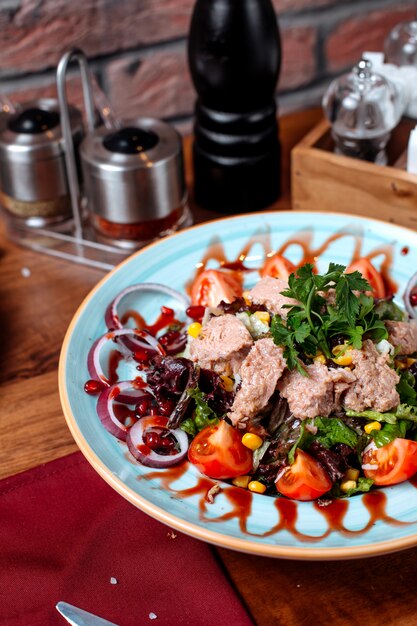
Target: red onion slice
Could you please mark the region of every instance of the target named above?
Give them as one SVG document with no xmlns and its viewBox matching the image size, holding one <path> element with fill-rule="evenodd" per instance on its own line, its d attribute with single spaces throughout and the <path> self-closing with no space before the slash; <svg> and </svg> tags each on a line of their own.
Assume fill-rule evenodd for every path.
<svg viewBox="0 0 417 626">
<path fill-rule="evenodd" d="M 123 298 L 134 291 L 156 291 L 169 296 L 178 301 L 186 308 L 189 306 L 190 302 L 187 296 L 178 291 L 164 285 L 156 283 L 140 283 L 126 288 L 119 293 L 110 304 L 107 309 L 105 315 L 105 322 L 108 328 L 111 329 L 123 328 L 119 314 L 119 306 Z"/>
<path fill-rule="evenodd" d="M 136 386 L 134 381 L 123 381 L 115 384 L 107 388 L 99 394 L 97 405 L 97 412 L 101 422 L 108 432 L 120 439 L 125 441 L 130 427 L 125 424 L 116 413 L 116 406 L 126 406 L 136 404 L 143 397 L 149 394 L 149 389 Z"/>
<path fill-rule="evenodd" d="M 130 453 L 143 465 L 155 468 L 165 468 L 177 464 L 186 457 L 188 449 L 188 438 L 186 433 L 180 429 L 171 430 L 167 428 L 168 419 L 161 416 L 146 416 L 138 420 L 128 431 L 126 440 Z M 143 437 L 146 431 L 151 429 L 157 431 L 168 431 L 175 439 L 179 447 L 179 452 L 171 455 L 163 455 L 159 454 L 144 443 Z"/>
<path fill-rule="evenodd" d="M 417 318 L 417 307 L 413 303 L 412 295 L 414 295 L 416 291 L 417 287 L 417 271 L 409 280 L 406 286 L 404 293 L 403 300 L 408 314 L 413 318 Z"/>
<path fill-rule="evenodd" d="M 175 355 L 183 351 L 185 348 L 187 341 L 187 336 L 185 333 L 181 333 L 179 337 L 176 340 L 169 344 L 165 346 L 164 347 L 165 350 L 167 355 Z"/>
<path fill-rule="evenodd" d="M 94 380 L 98 380 L 108 385 L 110 381 L 103 368 L 103 363 L 102 354 L 109 341 L 117 341 L 118 338 L 130 339 L 131 344 L 134 342 L 133 350 L 142 349 L 157 353 L 163 356 L 165 355 L 165 350 L 156 339 L 144 331 L 135 329 L 120 328 L 116 330 L 110 331 L 95 341 L 91 347 L 87 359 L 87 365 L 90 377 Z M 121 341 L 116 343 L 117 350 L 127 359 L 133 359 L 132 349 Z"/>
</svg>

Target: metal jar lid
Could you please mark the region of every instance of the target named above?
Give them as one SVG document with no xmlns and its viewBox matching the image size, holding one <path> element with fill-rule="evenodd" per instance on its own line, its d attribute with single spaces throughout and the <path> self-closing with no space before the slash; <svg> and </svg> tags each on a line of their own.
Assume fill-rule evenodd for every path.
<svg viewBox="0 0 417 626">
<path fill-rule="evenodd" d="M 149 118 L 139 118 L 132 120 L 128 120 L 123 128 L 113 131 L 102 127 L 87 135 L 80 146 L 80 151 L 86 195 L 90 211 L 111 222 L 123 224 L 136 223 L 165 217 L 182 204 L 185 193 L 185 187 L 181 138 L 174 128 L 160 120 Z"/>
<path fill-rule="evenodd" d="M 0 113 L 0 189 L 9 196 L 23 201 L 32 202 L 47 200 L 68 194 L 68 190 L 64 160 L 64 145 L 61 126 L 58 101 L 51 99 L 40 99 L 23 103 L 15 114 Z M 70 116 L 73 138 L 79 141 L 82 133 L 82 118 L 80 113 L 75 107 L 70 107 Z"/>
</svg>

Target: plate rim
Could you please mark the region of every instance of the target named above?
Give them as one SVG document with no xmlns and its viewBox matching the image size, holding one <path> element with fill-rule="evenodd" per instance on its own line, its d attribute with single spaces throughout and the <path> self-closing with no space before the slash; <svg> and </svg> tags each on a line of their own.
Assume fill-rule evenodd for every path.
<svg viewBox="0 0 417 626">
<path fill-rule="evenodd" d="M 166 525 L 195 538 L 223 548 L 259 556 L 308 561 L 347 560 L 382 555 L 417 546 L 417 532 L 405 537 L 359 546 L 330 548 L 322 547 L 314 548 L 265 544 L 222 534 L 197 525 L 179 517 L 152 503 L 129 487 L 107 468 L 105 464 L 91 448 L 82 433 L 71 408 L 66 382 L 67 358 L 71 338 L 81 313 L 100 288 L 122 267 L 167 239 L 179 237 L 184 233 L 218 222 L 238 220 L 247 217 L 267 217 L 273 215 L 318 215 L 334 216 L 387 226 L 391 224 L 407 233 L 413 233 L 417 238 L 417 232 L 407 227 L 375 218 L 341 212 L 319 211 L 269 210 L 222 217 L 193 225 L 181 231 L 149 244 L 130 255 L 110 271 L 104 275 L 88 293 L 77 308 L 65 333 L 60 353 L 58 369 L 58 381 L 60 401 L 67 425 L 80 451 L 98 474 L 120 495 L 146 514 Z"/>
</svg>

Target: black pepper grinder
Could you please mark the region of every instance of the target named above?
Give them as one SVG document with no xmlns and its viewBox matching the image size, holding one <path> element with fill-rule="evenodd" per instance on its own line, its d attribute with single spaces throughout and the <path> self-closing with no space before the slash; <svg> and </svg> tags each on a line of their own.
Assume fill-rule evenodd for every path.
<svg viewBox="0 0 417 626">
<path fill-rule="evenodd" d="M 190 28 L 188 50 L 189 64 L 194 85 L 198 94 L 195 112 L 195 139 L 193 149 L 195 191 L 195 200 L 201 207 L 222 212 L 240 212 L 262 209 L 274 202 L 280 194 L 280 147 L 274 94 L 280 70 L 281 50 L 278 24 L 271 0 L 196 0 Z"/>
</svg>

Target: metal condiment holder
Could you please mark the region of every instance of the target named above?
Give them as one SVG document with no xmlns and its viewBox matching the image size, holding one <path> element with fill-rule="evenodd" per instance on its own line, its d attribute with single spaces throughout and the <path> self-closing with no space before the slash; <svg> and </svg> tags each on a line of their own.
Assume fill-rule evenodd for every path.
<svg viewBox="0 0 417 626">
<path fill-rule="evenodd" d="M 52 256 L 109 271 L 131 253 L 133 249 L 126 249 L 98 241 L 94 230 L 85 220 L 85 209 L 80 191 L 75 154 L 70 122 L 66 80 L 68 67 L 71 62 L 76 61 L 80 70 L 84 101 L 87 132 L 91 133 L 95 131 L 98 119 L 93 96 L 93 81 L 85 54 L 79 49 L 74 48 L 63 55 L 57 67 L 57 88 L 62 132 L 64 144 L 66 169 L 72 214 L 72 219 L 53 227 L 31 227 L 12 219 L 6 217 L 8 234 L 11 239 L 19 244 L 36 251 L 46 253 Z M 110 129 L 117 130 L 119 125 L 113 122 L 109 125 L 109 115 L 110 107 L 105 104 L 101 117 Z M 192 222 L 188 209 L 176 229 L 184 228 Z M 105 95 L 99 94 L 102 101 Z"/>
</svg>

